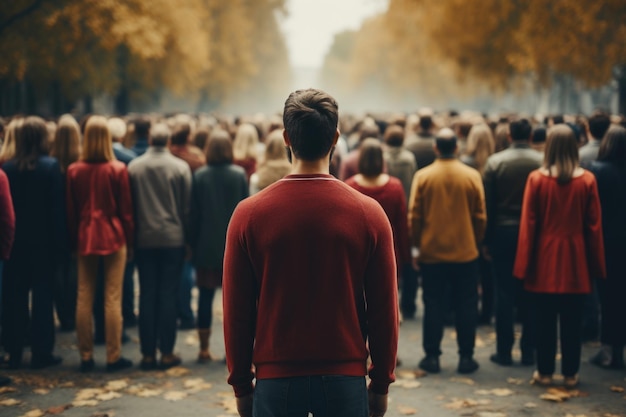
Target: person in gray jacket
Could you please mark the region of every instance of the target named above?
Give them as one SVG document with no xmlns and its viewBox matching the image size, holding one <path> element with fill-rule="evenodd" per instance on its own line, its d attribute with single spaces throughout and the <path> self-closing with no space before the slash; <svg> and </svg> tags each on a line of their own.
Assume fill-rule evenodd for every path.
<svg viewBox="0 0 626 417">
<path fill-rule="evenodd" d="M 529 366 L 535 363 L 534 320 L 528 294 L 524 291 L 521 280 L 515 279 L 512 274 L 516 254 L 522 203 L 526 180 L 530 172 L 539 168 L 542 163 L 542 154 L 530 147 L 532 127 L 526 118 L 510 122 L 509 129 L 509 141 L 511 145 L 506 149 L 492 155 L 488 158 L 483 176 L 487 211 L 487 228 L 484 241 L 483 253 L 487 259 L 491 258 L 494 270 L 496 299 L 496 351 L 489 359 L 500 366 L 512 366 L 512 350 L 514 342 L 514 329 L 515 307 L 518 307 L 523 326 L 520 344 L 522 356 L 521 361 L 523 365 Z"/>
<path fill-rule="evenodd" d="M 141 156 L 133 160 L 128 167 L 135 209 L 137 237 L 136 244 L 136 261 L 138 269 L 140 287 L 139 310 L 139 333 L 142 356 L 141 367 L 144 371 L 159 368 L 164 369 L 180 364 L 181 359 L 173 353 L 176 339 L 177 297 L 183 263 L 185 256 L 185 236 L 188 229 L 189 209 L 192 181 L 191 171 L 187 163 L 171 154 L 167 147 L 170 136 L 169 128 L 163 124 L 157 124 L 152 128 L 147 151 Z M 162 356 L 157 366 L 156 354 L 157 344 Z"/>
<path fill-rule="evenodd" d="M 212 306 L 216 288 L 221 287 L 225 244 L 227 228 L 232 214 L 239 202 L 249 196 L 248 180 L 243 168 L 233 164 L 233 147 L 229 134 L 222 130 L 215 130 L 211 135 L 206 146 L 207 165 L 194 172 L 191 208 L 191 224 L 189 240 L 193 255 L 192 262 L 196 270 L 196 281 L 199 292 L 197 322 L 200 347 L 198 362 L 204 363 L 213 360 L 209 348 L 212 320 Z"/>
</svg>

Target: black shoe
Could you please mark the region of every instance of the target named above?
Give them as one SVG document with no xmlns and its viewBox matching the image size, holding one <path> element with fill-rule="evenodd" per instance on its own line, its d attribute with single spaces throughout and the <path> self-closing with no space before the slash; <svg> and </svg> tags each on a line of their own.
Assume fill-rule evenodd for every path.
<svg viewBox="0 0 626 417">
<path fill-rule="evenodd" d="M 439 358 L 435 356 L 426 356 L 419 362 L 418 367 L 423 370 L 429 373 L 439 373 L 440 371 L 440 367 Z"/>
<path fill-rule="evenodd" d="M 170 369 L 170 368 L 178 366 L 182 363 L 182 359 L 176 355 L 168 355 L 168 357 L 166 361 L 164 361 L 162 357 L 159 365 L 159 369 L 164 370 Z"/>
<path fill-rule="evenodd" d="M 490 361 L 497 364 L 501 366 L 511 366 L 513 363 L 512 357 L 510 355 L 506 355 L 497 353 L 495 353 L 490 356 Z"/>
<path fill-rule="evenodd" d="M 42 369 L 47 367 L 54 366 L 61 364 L 63 360 L 61 357 L 50 354 L 51 355 L 46 355 L 42 357 L 32 357 L 30 365 L 31 369 Z"/>
<path fill-rule="evenodd" d="M 155 357 L 148 358 L 144 357 L 140 362 L 140 369 L 144 371 L 149 371 L 156 370 L 157 368 L 157 361 L 153 358 Z"/>
<path fill-rule="evenodd" d="M 87 373 L 93 371 L 94 367 L 95 367 L 95 363 L 93 359 L 88 359 L 90 360 L 81 360 L 80 367 L 79 369 L 81 373 Z"/>
<path fill-rule="evenodd" d="M 132 367 L 132 361 L 122 357 L 121 357 L 115 362 L 111 363 L 107 363 L 106 367 L 106 371 L 109 372 L 114 372 L 128 368 Z"/>
<path fill-rule="evenodd" d="M 5 386 L 11 384 L 12 381 L 11 378 L 4 376 L 0 375 L 0 387 L 3 386 Z"/>
<path fill-rule="evenodd" d="M 479 369 L 479 364 L 471 357 L 461 357 L 459 361 L 459 366 L 458 364 L 457 372 L 463 374 L 469 374 L 474 372 Z"/>
</svg>

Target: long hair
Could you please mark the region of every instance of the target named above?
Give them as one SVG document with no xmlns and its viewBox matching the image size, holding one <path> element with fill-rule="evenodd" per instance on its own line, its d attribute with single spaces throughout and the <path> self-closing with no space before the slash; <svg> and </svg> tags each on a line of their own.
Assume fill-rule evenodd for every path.
<svg viewBox="0 0 626 417">
<path fill-rule="evenodd" d="M 15 118 L 9 122 L 4 139 L 4 141 L 0 150 L 0 163 L 15 158 L 15 150 L 17 138 L 20 135 L 24 120 L 23 118 L 19 117 L 20 118 Z"/>
<path fill-rule="evenodd" d="M 609 128 L 601 142 L 597 159 L 600 161 L 604 161 L 614 163 L 626 170 L 626 128 L 616 125 Z"/>
<path fill-rule="evenodd" d="M 215 129 L 211 134 L 205 146 L 205 156 L 206 154 L 207 165 L 213 166 L 211 165 L 231 164 L 233 161 L 233 144 L 231 139 L 229 133 L 221 129 Z"/>
<path fill-rule="evenodd" d="M 467 142 L 466 154 L 473 157 L 478 171 L 482 174 L 489 156 L 495 152 L 495 141 L 491 130 L 488 125 L 481 123 L 471 127 L 468 135 Z"/>
<path fill-rule="evenodd" d="M 575 134 L 571 127 L 564 124 L 558 124 L 548 130 L 543 166 L 552 175 L 556 175 L 557 179 L 559 183 L 565 183 L 570 181 L 579 163 L 579 156 L 577 142 Z"/>
<path fill-rule="evenodd" d="M 91 116 L 86 123 L 81 159 L 86 162 L 106 162 L 116 159 L 113 152 L 111 135 L 108 127 L 106 118 L 102 116 Z"/>
<path fill-rule="evenodd" d="M 55 135 L 55 139 L 52 145 L 51 156 L 55 157 L 59 162 L 60 168 L 62 173 L 65 173 L 69 165 L 79 159 L 80 155 L 80 127 L 73 117 L 69 115 L 65 115 L 60 118 Z"/>
<path fill-rule="evenodd" d="M 257 159 L 257 145 L 259 141 L 258 131 L 252 124 L 244 123 L 238 127 L 233 144 L 233 155 L 235 160 L 244 160 L 250 158 Z"/>
<path fill-rule="evenodd" d="M 37 116 L 30 116 L 25 118 L 19 134 L 15 139 L 15 158 L 18 170 L 31 170 L 35 168 L 39 158 L 47 153 L 48 132 L 45 121 L 41 118 Z"/>
</svg>

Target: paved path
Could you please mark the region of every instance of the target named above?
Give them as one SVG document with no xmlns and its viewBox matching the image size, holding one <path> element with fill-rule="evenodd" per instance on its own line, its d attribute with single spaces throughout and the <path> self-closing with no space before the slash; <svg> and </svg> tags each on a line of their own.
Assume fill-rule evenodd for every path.
<svg viewBox="0 0 626 417">
<path fill-rule="evenodd" d="M 193 416 L 217 417 L 235 415 L 232 391 L 225 381 L 227 375 L 225 365 L 217 361 L 204 366 L 194 362 L 197 352 L 197 339 L 194 331 L 179 331 L 177 349 L 183 359 L 183 365 L 168 372 L 143 372 L 135 368 L 115 374 L 104 373 L 104 347 L 95 347 L 96 370 L 86 376 L 77 372 L 79 361 L 74 333 L 58 333 L 56 353 L 65 357 L 62 366 L 42 371 L 25 370 L 9 373 L 15 380 L 10 392 L 0 393 L 0 417 L 53 415 L 90 417 Z M 560 402 L 547 401 L 540 398 L 548 390 L 528 384 L 533 368 L 520 366 L 500 367 L 488 361 L 488 357 L 494 351 L 495 335 L 491 327 L 481 327 L 478 332 L 476 356 L 481 365 L 481 369 L 469 377 L 456 374 L 457 357 L 453 329 L 446 329 L 441 374 L 415 377 L 416 364 L 422 356 L 421 345 L 421 316 L 417 320 L 407 321 L 401 326 L 400 357 L 404 364 L 398 368 L 398 382 L 391 386 L 388 417 L 409 415 L 446 417 L 451 416 L 501 417 L 512 416 L 601 417 L 626 417 L 626 393 L 617 391 L 626 389 L 626 372 L 601 370 L 589 365 L 586 360 L 597 348 L 585 345 L 581 373 L 581 384 L 578 390 L 570 392 L 571 397 Z M 212 349 L 216 356 L 223 357 L 224 351 L 218 302 L 222 298 L 219 293 L 216 297 L 216 313 Z M 138 363 L 140 357 L 136 328 L 128 331 L 132 341 L 123 346 L 124 355 Z"/>
</svg>

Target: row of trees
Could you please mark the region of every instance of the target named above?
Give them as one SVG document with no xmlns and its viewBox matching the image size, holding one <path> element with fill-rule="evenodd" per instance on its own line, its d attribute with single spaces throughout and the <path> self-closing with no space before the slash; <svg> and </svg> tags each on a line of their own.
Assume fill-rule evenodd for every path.
<svg viewBox="0 0 626 417">
<path fill-rule="evenodd" d="M 18 111 L 33 112 L 41 109 L 42 103 L 47 103 L 50 113 L 58 114 L 72 109 L 78 101 L 84 101 L 89 112 L 93 98 L 104 95 L 112 96 L 115 113 L 125 113 L 132 110 L 147 110 L 164 95 L 184 97 L 186 103 L 192 103 L 195 111 L 229 106 L 244 101 L 255 108 L 264 100 L 271 100 L 289 74 L 288 52 L 278 21 L 285 12 L 285 0 L 14 0 L 0 2 L 0 112 L 5 114 Z"/>
<path fill-rule="evenodd" d="M 604 86 L 615 80 L 618 90 L 620 111 L 626 114 L 626 3 L 622 0 L 473 0 L 391 0 L 387 12 L 368 21 L 358 31 L 345 33 L 337 37 L 326 59 L 322 79 L 329 85 L 339 79 L 338 86 L 345 90 L 360 91 L 365 86 L 381 81 L 385 92 L 401 99 L 417 95 L 435 101 L 451 92 L 465 91 L 474 95 L 489 90 L 526 92 L 561 84 L 575 83 L 588 88 Z"/>
</svg>

